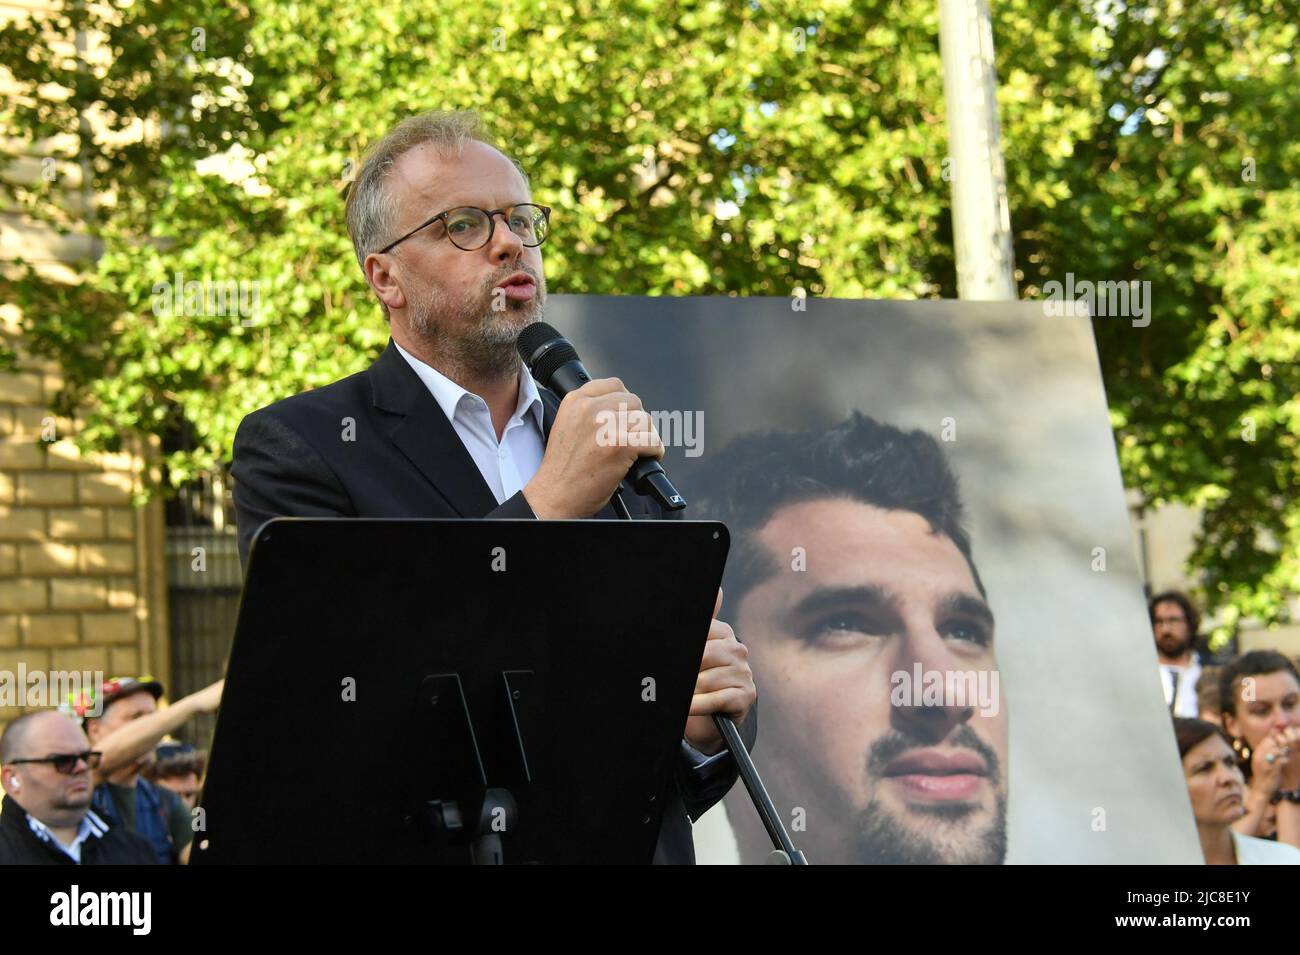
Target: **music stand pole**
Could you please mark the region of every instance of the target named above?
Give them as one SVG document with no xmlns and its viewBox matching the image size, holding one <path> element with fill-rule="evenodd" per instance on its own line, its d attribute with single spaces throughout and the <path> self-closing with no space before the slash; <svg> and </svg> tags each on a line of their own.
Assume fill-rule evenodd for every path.
<svg viewBox="0 0 1300 955">
<path fill-rule="evenodd" d="M 803 865 L 809 864 L 803 852 L 795 847 L 762 781 L 733 720 L 724 714 L 713 714 L 713 720 L 736 764 L 741 778 L 774 847 L 773 857 L 769 860 L 778 864 Z M 622 498 L 621 489 L 615 491 L 611 503 L 621 519 L 633 520 Z"/>
</svg>

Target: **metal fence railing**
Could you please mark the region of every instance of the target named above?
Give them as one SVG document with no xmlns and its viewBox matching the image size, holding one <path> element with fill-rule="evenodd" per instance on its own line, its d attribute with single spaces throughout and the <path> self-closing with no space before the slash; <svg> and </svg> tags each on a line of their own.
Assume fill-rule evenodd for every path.
<svg viewBox="0 0 1300 955">
<path fill-rule="evenodd" d="M 219 472 L 204 474 L 167 502 L 166 557 L 168 580 L 172 682 L 167 694 L 174 700 L 201 689 L 223 676 L 235 629 L 242 579 L 228 475 Z M 204 714 L 189 721 L 176 735 L 196 747 L 208 748 L 215 725 L 215 714 Z"/>
</svg>

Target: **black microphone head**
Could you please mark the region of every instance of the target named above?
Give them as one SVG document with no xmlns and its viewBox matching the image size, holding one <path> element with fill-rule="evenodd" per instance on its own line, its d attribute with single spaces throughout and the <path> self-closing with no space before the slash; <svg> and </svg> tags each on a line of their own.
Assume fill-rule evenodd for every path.
<svg viewBox="0 0 1300 955">
<path fill-rule="evenodd" d="M 564 337 L 555 328 L 543 322 L 538 321 L 528 325 L 520 332 L 517 342 L 517 349 L 523 361 L 531 367 L 533 354 L 544 345 L 554 339 L 558 339 Z"/>
<path fill-rule="evenodd" d="M 537 322 L 528 326 L 520 333 L 517 343 L 517 350 L 534 378 L 545 387 L 549 387 L 551 377 L 558 368 L 571 361 L 579 360 L 575 347 L 555 329 L 546 323 Z"/>
</svg>

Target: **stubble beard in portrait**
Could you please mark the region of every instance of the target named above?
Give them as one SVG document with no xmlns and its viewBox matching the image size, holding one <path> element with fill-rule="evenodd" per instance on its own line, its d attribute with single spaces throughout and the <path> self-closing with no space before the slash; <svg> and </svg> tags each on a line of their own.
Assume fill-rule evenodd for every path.
<svg viewBox="0 0 1300 955">
<path fill-rule="evenodd" d="M 927 744 L 896 731 L 891 731 L 871 744 L 865 769 L 871 795 L 866 806 L 857 812 L 848 835 L 855 845 L 855 862 L 880 864 L 1001 864 L 1005 861 L 1007 801 L 1002 767 L 995 751 L 968 727 L 962 726 L 951 736 L 951 743 L 982 756 L 987 766 L 995 801 L 992 817 L 982 828 L 972 831 L 967 821 L 983 811 L 982 806 L 960 803 L 913 804 L 907 811 L 912 820 L 904 820 L 882 801 L 879 792 L 885 769 L 893 760 L 910 750 Z"/>
<path fill-rule="evenodd" d="M 795 756 L 789 764 L 770 755 L 762 768 L 777 805 L 808 807 L 806 830 L 791 832 L 796 846 L 806 851 L 812 864 L 1003 864 L 1006 854 L 1007 802 L 1003 767 L 994 749 L 967 727 L 958 730 L 950 737 L 950 743 L 981 755 L 988 767 L 995 800 L 992 816 L 978 831 L 970 828 L 972 817 L 984 811 L 979 805 L 943 804 L 906 809 L 906 817 L 880 797 L 885 767 L 904 752 L 931 744 L 893 730 L 870 744 L 864 768 L 868 797 L 863 808 L 832 779 L 813 751 L 786 738 L 777 739 L 779 728 L 769 721 L 767 743 L 773 752 Z M 748 817 L 755 815 L 747 800 L 737 800 L 727 807 L 742 848 L 742 861 L 757 864 L 770 849 L 762 829 Z"/>
<path fill-rule="evenodd" d="M 407 318 L 411 332 L 424 343 L 437 358 L 440 371 L 457 382 L 511 377 L 517 374 L 520 360 L 516 347 L 518 337 L 523 328 L 543 318 L 545 307 L 545 288 L 541 275 L 533 275 L 537 290 L 533 300 L 516 301 L 494 293 L 494 289 L 459 300 L 434 283 L 423 284 L 413 295 Z"/>
</svg>

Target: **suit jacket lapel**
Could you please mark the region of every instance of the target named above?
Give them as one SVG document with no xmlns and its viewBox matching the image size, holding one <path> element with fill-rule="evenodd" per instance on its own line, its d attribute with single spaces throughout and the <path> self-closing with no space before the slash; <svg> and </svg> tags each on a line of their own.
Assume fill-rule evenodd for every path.
<svg viewBox="0 0 1300 955">
<path fill-rule="evenodd" d="M 380 419 L 387 421 L 386 435 L 436 489 L 458 515 L 472 518 L 483 517 L 498 506 L 495 496 L 483 479 L 477 466 L 439 405 L 390 339 L 388 347 L 368 371 L 371 382 L 374 406 L 386 414 Z"/>
<path fill-rule="evenodd" d="M 380 421 L 388 421 L 385 434 L 426 478 L 459 516 L 479 519 L 498 507 L 496 499 L 442 409 L 390 339 L 389 345 L 367 372 L 372 386 L 373 403 L 383 414 Z M 557 394 L 539 386 L 539 394 L 542 400 L 544 440 L 548 440 L 560 403 Z M 592 517 L 607 520 L 617 519 L 617 515 L 609 503 Z M 623 481 L 625 501 L 633 497 Z"/>
</svg>

